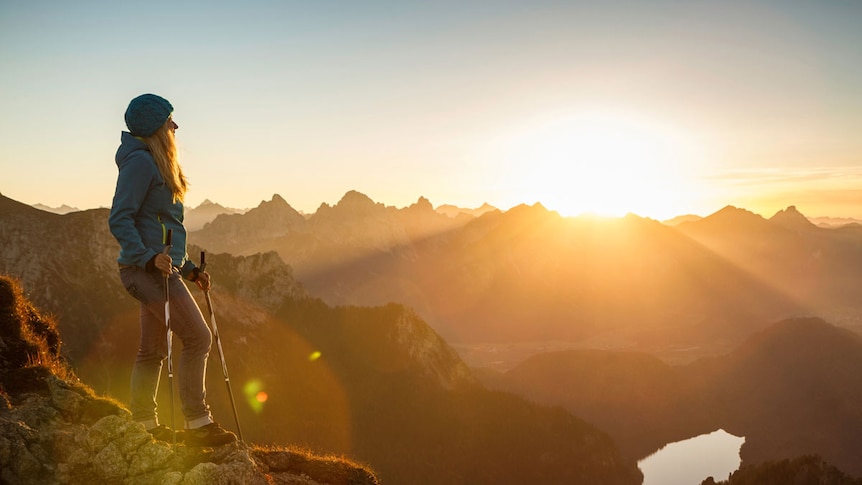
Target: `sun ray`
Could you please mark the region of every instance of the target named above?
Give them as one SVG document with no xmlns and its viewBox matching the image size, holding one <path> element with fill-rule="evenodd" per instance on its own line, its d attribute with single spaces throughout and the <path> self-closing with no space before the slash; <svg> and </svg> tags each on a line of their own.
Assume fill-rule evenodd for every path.
<svg viewBox="0 0 862 485">
<path fill-rule="evenodd" d="M 542 202 L 546 206 L 567 215 L 587 213 L 617 217 L 630 212 L 652 217 L 669 217 L 676 214 L 683 203 L 696 195 L 689 164 L 695 164 L 691 142 L 667 126 L 633 117 L 598 113 L 581 113 L 537 125 L 521 133 L 505 144 L 503 184 L 522 197 Z"/>
</svg>

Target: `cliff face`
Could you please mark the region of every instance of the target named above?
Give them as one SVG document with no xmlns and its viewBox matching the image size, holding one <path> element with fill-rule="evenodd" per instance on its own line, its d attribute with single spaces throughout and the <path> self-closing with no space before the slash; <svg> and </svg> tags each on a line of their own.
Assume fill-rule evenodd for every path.
<svg viewBox="0 0 862 485">
<path fill-rule="evenodd" d="M 395 342 L 395 347 L 404 349 L 410 361 L 418 364 L 418 373 L 422 374 L 434 381 L 442 388 L 450 390 L 461 386 L 476 383 L 467 365 L 460 358 L 456 351 L 418 317 L 414 311 L 404 308 L 401 315 L 397 318 L 395 326 L 390 336 Z"/>
<path fill-rule="evenodd" d="M 342 460 L 315 457 L 297 450 L 249 447 L 242 442 L 218 448 L 194 448 L 157 441 L 140 425 L 132 421 L 127 410 L 112 400 L 97 396 L 75 376 L 60 355 L 60 339 L 53 321 L 45 317 L 25 298 L 18 282 L 0 275 L 0 482 L 11 484 L 82 484 L 105 483 L 146 484 L 266 484 L 281 483 L 302 484 L 337 483 L 376 484 L 377 480 L 369 470 Z"/>
</svg>

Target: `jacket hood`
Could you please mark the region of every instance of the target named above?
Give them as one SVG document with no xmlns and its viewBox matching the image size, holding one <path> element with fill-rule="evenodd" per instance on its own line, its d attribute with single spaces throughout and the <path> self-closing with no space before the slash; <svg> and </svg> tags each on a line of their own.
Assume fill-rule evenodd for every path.
<svg viewBox="0 0 862 485">
<path fill-rule="evenodd" d="M 121 134 L 121 143 L 115 155 L 115 161 L 118 167 L 122 165 L 121 164 L 133 151 L 142 150 L 149 151 L 148 146 L 142 141 L 135 137 L 129 132 L 123 131 Z"/>
</svg>

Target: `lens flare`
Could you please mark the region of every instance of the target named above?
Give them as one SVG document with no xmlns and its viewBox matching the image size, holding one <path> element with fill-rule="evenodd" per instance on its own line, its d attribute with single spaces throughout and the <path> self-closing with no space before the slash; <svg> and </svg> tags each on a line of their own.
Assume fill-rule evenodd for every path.
<svg viewBox="0 0 862 485">
<path fill-rule="evenodd" d="M 314 351 L 309 355 L 308 360 L 313 362 L 314 361 L 318 360 L 321 356 L 322 355 L 320 351 Z"/>
<path fill-rule="evenodd" d="M 248 382 L 244 385 L 243 391 L 249 406 L 257 413 L 261 413 L 263 409 L 263 403 L 268 399 L 268 395 L 263 389 L 263 385 L 262 381 L 256 379 Z"/>
</svg>

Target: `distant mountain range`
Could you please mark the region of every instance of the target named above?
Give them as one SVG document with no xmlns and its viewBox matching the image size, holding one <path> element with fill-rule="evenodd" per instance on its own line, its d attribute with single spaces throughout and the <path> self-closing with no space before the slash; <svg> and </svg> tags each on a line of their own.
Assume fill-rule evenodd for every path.
<svg viewBox="0 0 862 485">
<path fill-rule="evenodd" d="M 385 206 L 353 190 L 334 206 L 322 205 L 313 215 L 301 216 L 279 195 L 244 214 L 219 216 L 190 239 L 209 250 L 245 255 L 274 250 L 290 265 L 309 292 L 331 304 L 380 305 L 394 300 L 411 306 L 451 343 L 567 341 L 593 346 L 668 353 L 691 348 L 694 354 L 722 353 L 774 320 L 801 315 L 820 315 L 842 325 L 862 330 L 862 306 L 854 291 L 862 281 L 862 256 L 855 248 L 862 243 L 862 232 L 851 226 L 833 229 L 817 228 L 792 206 L 769 219 L 731 206 L 707 217 L 682 221 L 673 226 L 631 215 L 620 219 L 566 218 L 539 205 L 515 207 L 507 211 L 491 210 L 477 217 L 442 215 L 425 198 L 404 209 Z"/>
<path fill-rule="evenodd" d="M 80 211 L 78 208 L 69 206 L 64 204 L 59 207 L 50 207 L 43 204 L 38 203 L 33 205 L 34 208 L 45 211 L 57 214 L 68 214 L 68 213 Z"/>
<path fill-rule="evenodd" d="M 228 208 L 213 202 L 207 199 L 196 207 L 187 209 L 185 215 L 184 224 L 187 230 L 190 231 L 201 229 L 205 224 L 210 222 L 220 215 L 227 214 L 242 214 L 248 210 L 242 209 L 238 209 Z"/>
<path fill-rule="evenodd" d="M 217 216 L 222 215 L 243 214 L 250 209 L 229 208 L 207 199 L 195 207 L 186 207 L 184 224 L 187 230 L 192 231 L 202 229 L 204 225 L 214 220 Z M 440 205 L 435 210 L 440 213 L 453 218 L 462 217 L 477 217 L 487 212 L 494 211 L 498 209 L 486 203 L 476 209 L 464 208 L 449 204 Z M 57 214 L 67 214 L 73 212 L 81 211 L 81 209 L 63 204 L 59 207 L 52 207 L 38 203 L 31 206 L 40 210 Z M 275 194 L 274 198 L 281 198 Z"/>
</svg>

